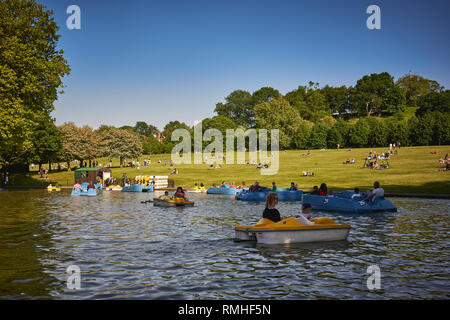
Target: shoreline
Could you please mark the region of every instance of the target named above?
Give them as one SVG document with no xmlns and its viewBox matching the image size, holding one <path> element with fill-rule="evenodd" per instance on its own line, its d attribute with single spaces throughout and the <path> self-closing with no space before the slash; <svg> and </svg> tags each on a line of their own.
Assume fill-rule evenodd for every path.
<svg viewBox="0 0 450 320">
<path fill-rule="evenodd" d="M 385 192 L 385 197 L 397 197 L 414 198 L 437 199 L 450 199 L 450 194 L 429 194 L 405 193 Z M 7 189 L 16 190 L 39 189 L 44 190 L 48 188 L 44 186 L 8 186 L 0 188 L 0 190 L 9 190 Z M 155 191 L 175 191 L 177 188 L 162 188 Z M 72 189 L 72 187 L 68 186 L 61 186 L 61 189 Z M 307 194 L 311 192 L 311 190 L 306 190 L 308 191 L 303 190 L 303 192 Z"/>
</svg>

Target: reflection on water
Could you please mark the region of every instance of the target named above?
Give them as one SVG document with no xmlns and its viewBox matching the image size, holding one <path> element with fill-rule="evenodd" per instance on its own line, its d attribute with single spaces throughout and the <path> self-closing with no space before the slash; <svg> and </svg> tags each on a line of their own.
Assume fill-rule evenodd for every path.
<svg viewBox="0 0 450 320">
<path fill-rule="evenodd" d="M 356 216 L 330 213 L 314 214 L 332 216 L 337 222 L 352 224 L 349 240 L 341 242 L 280 245 L 263 245 L 252 242 L 234 242 L 234 225 L 255 223 L 260 217 L 264 205 L 231 200 L 230 196 L 195 194 L 190 195 L 197 205 L 190 208 L 154 208 L 151 203 L 141 204 L 151 195 L 104 191 L 97 197 L 71 197 L 68 189 L 55 194 L 40 190 L 27 191 L 0 191 L 0 298 L 102 299 L 107 298 L 175 299 L 305 299 L 328 298 L 335 299 L 448 298 L 450 293 L 449 278 L 449 200 L 393 199 L 400 212 Z M 366 286 L 368 266 L 375 264 L 381 268 L 381 290 L 369 291 Z M 67 277 L 66 268 L 70 265 L 78 265 L 81 270 L 81 290 L 69 290 L 66 286 Z M 299 203 L 279 203 L 279 211 L 285 214 L 300 212 Z"/>
</svg>

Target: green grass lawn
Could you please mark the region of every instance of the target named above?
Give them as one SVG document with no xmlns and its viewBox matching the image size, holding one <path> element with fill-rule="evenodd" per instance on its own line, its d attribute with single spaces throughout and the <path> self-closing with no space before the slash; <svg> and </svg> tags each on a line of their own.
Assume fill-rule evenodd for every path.
<svg viewBox="0 0 450 320">
<path fill-rule="evenodd" d="M 223 179 L 228 183 L 235 181 L 238 185 L 244 180 L 248 186 L 258 180 L 261 185 L 270 186 L 274 180 L 278 187 L 288 187 L 292 181 L 298 184 L 301 189 L 309 190 L 323 182 L 327 183 L 329 189 L 335 191 L 357 187 L 364 189 L 372 187 L 373 181 L 378 180 L 387 192 L 412 193 L 432 193 L 441 194 L 450 193 L 450 172 L 437 171 L 444 166 L 438 163 L 438 158 L 450 152 L 450 146 L 427 146 L 425 147 L 403 147 L 399 150 L 399 154 L 389 161 L 391 168 L 382 170 L 374 170 L 362 167 L 365 158 L 371 149 L 378 152 L 386 151 L 386 148 L 371 148 L 331 150 L 311 150 L 311 156 L 301 156 L 305 150 L 285 151 L 280 151 L 279 170 L 276 175 L 269 176 L 260 174 L 260 170 L 253 166 L 238 164 L 229 165 L 225 164 L 220 169 L 211 169 L 208 164 L 196 165 L 175 165 L 180 174 L 169 176 L 175 181 L 175 185 L 190 188 L 196 183 L 203 182 L 208 188 L 212 183 L 219 184 Z M 137 175 L 169 175 L 172 168 L 164 165 L 164 158 L 169 162 L 170 154 L 140 156 L 141 169 L 131 168 L 119 168 L 119 159 L 113 159 L 113 165 L 112 170 L 113 176 L 120 180 L 122 173 L 126 173 L 129 178 L 133 178 Z M 32 186 L 53 184 L 57 181 L 62 185 L 74 185 L 74 173 L 66 171 L 50 171 L 48 180 L 41 179 L 36 170 L 30 173 L 12 176 L 15 185 Z M 301 177 L 301 171 L 314 172 L 315 177 Z M 353 158 L 357 161 L 355 165 L 341 164 L 347 160 Z M 151 165 L 143 167 L 143 159 L 151 159 Z M 100 157 L 99 162 L 105 164 L 108 159 Z M 162 164 L 157 163 L 158 159 L 162 159 Z M 437 155 L 432 155 L 431 151 L 436 151 Z"/>
</svg>

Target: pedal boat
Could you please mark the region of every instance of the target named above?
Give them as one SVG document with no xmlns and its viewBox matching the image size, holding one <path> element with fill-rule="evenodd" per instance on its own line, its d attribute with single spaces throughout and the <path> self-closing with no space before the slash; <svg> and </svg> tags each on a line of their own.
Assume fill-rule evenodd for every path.
<svg viewBox="0 0 450 320">
<path fill-rule="evenodd" d="M 115 185 L 106 187 L 105 186 L 105 190 L 108 191 L 121 191 L 122 189 L 123 188 L 119 185 Z"/>
<path fill-rule="evenodd" d="M 262 218 L 256 225 L 250 226 L 235 226 L 235 236 L 236 240 L 256 241 L 263 244 L 278 244 L 301 243 L 311 242 L 334 241 L 338 241 L 345 240 L 348 236 L 351 227 L 347 224 L 337 224 L 331 219 L 326 217 L 318 218 L 312 218 L 313 225 L 303 225 L 298 220 L 293 217 L 289 217 L 278 222 L 274 222 L 268 219 Z"/>
<path fill-rule="evenodd" d="M 312 195 L 308 194 L 303 196 L 303 202 L 312 204 L 312 210 L 321 211 L 327 211 L 343 213 L 365 214 L 369 213 L 386 212 L 397 212 L 397 208 L 390 200 L 383 197 L 375 197 L 371 200 L 367 202 L 363 200 L 364 196 L 362 193 L 360 197 L 350 198 L 354 194 L 353 190 L 346 190 L 332 197 L 326 196 Z"/>
<path fill-rule="evenodd" d="M 206 192 L 207 191 L 206 188 L 202 187 L 194 187 L 193 189 L 189 190 L 187 190 L 187 192 L 196 193 Z"/>
<path fill-rule="evenodd" d="M 98 192 L 97 189 L 95 189 L 91 188 L 91 189 L 72 189 L 71 196 L 97 196 Z"/>
<path fill-rule="evenodd" d="M 250 201 L 265 201 L 268 194 L 273 191 L 269 189 L 256 192 L 251 192 L 244 189 L 236 194 L 235 200 Z M 303 191 L 301 190 L 294 191 L 290 191 L 289 188 L 282 188 L 275 191 L 278 195 L 279 201 L 302 201 Z"/>
<path fill-rule="evenodd" d="M 138 184 L 134 184 L 130 186 L 126 186 L 122 188 L 122 192 L 153 192 L 153 185 L 146 186 Z"/>
<path fill-rule="evenodd" d="M 183 199 L 179 198 L 177 199 L 165 200 L 157 198 L 154 198 L 153 200 L 153 204 L 154 206 L 165 207 L 179 207 L 194 206 L 194 202 L 190 201 L 186 201 Z"/>
<path fill-rule="evenodd" d="M 49 185 L 47 188 L 48 191 L 61 191 L 61 188 L 59 188 L 55 186 Z"/>
</svg>

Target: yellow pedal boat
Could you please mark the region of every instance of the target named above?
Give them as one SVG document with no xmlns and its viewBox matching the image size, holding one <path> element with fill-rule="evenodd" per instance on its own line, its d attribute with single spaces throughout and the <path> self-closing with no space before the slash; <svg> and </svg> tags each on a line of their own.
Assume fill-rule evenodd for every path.
<svg viewBox="0 0 450 320">
<path fill-rule="evenodd" d="M 235 236 L 237 240 L 250 240 L 265 244 L 282 244 L 291 243 L 312 242 L 345 240 L 348 236 L 351 226 L 347 224 L 336 224 L 332 219 L 324 217 L 320 218 L 313 218 L 309 220 L 315 224 L 309 225 L 305 225 L 301 223 L 294 217 L 289 217 L 278 222 L 274 222 L 268 219 L 262 218 L 256 225 L 250 226 L 235 226 Z"/>
<path fill-rule="evenodd" d="M 187 192 L 198 193 L 205 192 L 207 191 L 205 187 L 196 187 L 196 188 L 194 187 L 193 189 L 189 190 L 187 190 Z"/>
<path fill-rule="evenodd" d="M 119 185 L 115 185 L 111 186 L 105 187 L 105 190 L 110 191 L 121 191 L 122 189 L 123 188 Z"/>
<path fill-rule="evenodd" d="M 55 186 L 49 185 L 47 188 L 48 191 L 61 191 L 61 188 Z"/>
<path fill-rule="evenodd" d="M 190 206 L 194 206 L 194 202 L 190 201 L 184 201 L 186 200 L 180 198 L 168 200 L 166 200 L 158 198 L 154 198 L 153 201 L 154 206 L 167 207 L 175 207 Z"/>
</svg>

